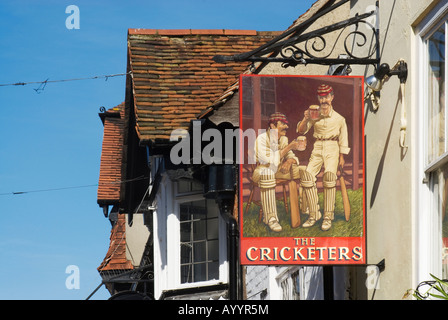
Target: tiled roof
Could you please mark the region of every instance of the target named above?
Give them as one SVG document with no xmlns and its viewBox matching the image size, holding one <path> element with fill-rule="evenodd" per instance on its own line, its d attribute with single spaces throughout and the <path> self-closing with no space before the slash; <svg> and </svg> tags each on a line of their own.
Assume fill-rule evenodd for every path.
<svg viewBox="0 0 448 320">
<path fill-rule="evenodd" d="M 100 265 L 97 269 L 100 273 L 104 271 L 120 271 L 131 270 L 134 268 L 130 260 L 126 259 L 126 243 L 125 222 L 126 218 L 124 214 L 118 214 L 118 219 L 111 231 L 110 241 L 110 245 L 107 253 L 104 259 Z"/>
<path fill-rule="evenodd" d="M 129 64 L 133 79 L 133 89 L 136 119 L 136 129 L 141 142 L 159 138 L 168 139 L 173 129 L 188 128 L 190 120 L 194 119 L 223 93 L 247 67 L 249 63 L 234 63 L 218 64 L 211 59 L 216 55 L 231 55 L 252 50 L 278 36 L 281 32 L 260 32 L 248 30 L 165 30 L 143 29 L 128 29 Z"/>
<path fill-rule="evenodd" d="M 104 123 L 104 131 L 102 149 L 100 168 L 99 183 L 97 195 L 97 200 L 98 204 L 103 205 L 113 204 L 118 202 L 120 198 L 120 182 L 122 179 L 122 174 L 121 170 L 122 162 L 123 135 L 124 125 L 124 103 L 108 110 L 102 115 Z"/>
</svg>

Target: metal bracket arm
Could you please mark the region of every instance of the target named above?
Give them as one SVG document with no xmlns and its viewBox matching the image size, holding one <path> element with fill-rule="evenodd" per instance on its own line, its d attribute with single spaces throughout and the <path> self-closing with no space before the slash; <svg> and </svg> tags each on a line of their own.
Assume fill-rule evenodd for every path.
<svg viewBox="0 0 448 320">
<path fill-rule="evenodd" d="M 359 64 L 363 65 L 372 64 L 374 65 L 379 63 L 379 39 L 378 30 L 368 22 L 364 20 L 376 13 L 374 10 L 339 22 L 307 33 L 302 32 L 309 27 L 311 21 L 306 21 L 300 25 L 295 27 L 261 47 L 250 52 L 243 53 L 230 56 L 217 55 L 213 59 L 216 63 L 237 62 L 282 62 L 284 67 L 293 66 L 300 64 L 319 64 L 323 65 L 344 64 Z M 344 53 L 349 59 L 332 58 L 331 57 L 339 40 L 343 41 Z M 323 37 L 327 34 L 340 30 L 339 34 L 335 38 L 333 45 L 327 45 L 327 40 Z M 372 34 L 370 44 L 366 34 L 359 27 L 360 22 L 365 24 Z M 355 49 L 366 47 L 368 52 L 360 57 L 354 53 Z M 342 3 L 340 3 L 319 14 L 319 17 L 333 10 Z M 351 26 L 355 26 L 355 30 L 349 30 L 345 38 L 341 39 L 344 31 Z M 311 22 L 315 22 L 315 17 L 313 17 Z M 372 57 L 376 52 L 376 57 Z M 298 44 L 302 44 L 301 48 Z"/>
</svg>

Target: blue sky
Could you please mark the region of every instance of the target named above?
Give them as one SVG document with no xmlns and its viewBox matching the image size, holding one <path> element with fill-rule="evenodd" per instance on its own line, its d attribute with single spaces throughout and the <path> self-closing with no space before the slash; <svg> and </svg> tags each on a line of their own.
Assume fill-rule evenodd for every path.
<svg viewBox="0 0 448 320">
<path fill-rule="evenodd" d="M 96 203 L 96 185 L 98 181 L 103 130 L 98 114 L 101 106 L 109 108 L 123 102 L 125 92 L 125 77 L 103 79 L 49 83 L 43 88 L 36 84 L 21 86 L 0 86 L 0 282 L 0 299 L 40 299 L 73 300 L 86 299 L 100 283 L 101 279 L 96 269 L 107 252 L 111 226 Z M 119 1 L 1 0 L 0 8 L 0 84 L 81 78 L 122 73 L 126 73 L 126 37 L 128 28 L 171 29 L 245 29 L 263 31 L 279 31 L 287 29 L 315 0 L 285 0 L 278 2 L 263 0 L 228 0 L 224 1 L 194 0 L 145 1 L 141 0 Z M 78 266 L 80 274 L 80 288 L 69 290 L 66 286 L 66 268 L 71 265 Z M 66 29 L 66 19 L 70 16 L 65 12 L 68 5 L 77 5 L 80 12 L 80 29 Z M 102 287 L 91 299 L 108 299 L 109 293 Z"/>
</svg>

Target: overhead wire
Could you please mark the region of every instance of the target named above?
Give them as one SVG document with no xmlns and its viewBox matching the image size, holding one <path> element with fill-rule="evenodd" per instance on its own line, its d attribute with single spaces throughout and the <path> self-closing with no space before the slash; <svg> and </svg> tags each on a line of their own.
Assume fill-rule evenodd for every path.
<svg viewBox="0 0 448 320">
<path fill-rule="evenodd" d="M 19 82 L 14 83 L 10 83 L 0 84 L 0 87 L 11 86 L 23 86 L 33 84 L 39 84 L 39 88 L 33 89 L 38 93 L 42 92 L 45 88 L 48 83 L 56 83 L 63 82 L 76 81 L 87 80 L 102 79 L 106 79 L 106 81 L 110 78 L 115 77 L 129 75 L 133 72 L 130 71 L 129 72 L 123 73 L 114 74 L 106 75 L 99 75 L 90 77 L 78 78 L 65 79 L 55 80 L 49 80 L 49 78 L 44 81 Z"/>
<path fill-rule="evenodd" d="M 41 93 L 45 88 L 47 84 L 52 83 L 57 83 L 73 81 L 91 80 L 100 79 L 105 79 L 106 81 L 110 78 L 121 76 L 131 75 L 133 71 L 128 71 L 130 72 L 123 73 L 104 75 L 99 75 L 90 77 L 76 78 L 67 79 L 51 80 L 48 78 L 44 81 L 17 82 L 13 83 L 6 83 L 0 84 L 0 87 L 13 86 L 23 86 L 35 84 L 39 86 L 33 90 L 37 93 Z M 0 196 L 13 195 L 21 195 L 33 193 L 48 192 L 59 191 L 63 190 L 85 188 L 93 187 L 97 187 L 101 184 L 98 183 L 85 185 L 63 187 L 43 189 L 39 189 L 23 191 L 14 191 L 10 192 L 0 193 Z M 147 179 L 150 177 L 144 176 L 140 176 L 135 178 L 125 180 L 102 183 L 102 185 L 109 184 L 120 184 Z M 142 200 L 139 205 L 136 211 L 137 212 L 142 204 L 146 195 L 149 190 L 149 186 L 144 195 Z M 99 288 L 105 282 L 102 282 L 87 299 L 88 300 Z M 123 240 L 124 234 L 123 232 L 122 240 L 121 238 L 120 243 Z M 114 255 L 115 251 L 111 254 Z M 100 269 L 100 274 L 102 271 Z"/>
<path fill-rule="evenodd" d="M 42 92 L 45 88 L 48 83 L 66 82 L 71 81 L 76 81 L 98 79 L 105 78 L 107 82 L 109 78 L 127 75 L 133 73 L 130 71 L 126 73 L 111 74 L 109 75 L 101 75 L 89 77 L 54 80 L 47 79 L 43 81 L 19 82 L 13 83 L 0 84 L 0 87 L 11 86 L 23 86 L 33 84 L 39 84 L 39 88 L 33 89 L 38 93 Z M 11 195 L 18 195 L 31 193 L 42 192 L 56 191 L 68 189 L 85 188 L 98 186 L 98 184 L 91 184 L 89 185 L 73 186 L 57 188 L 43 189 L 25 191 L 21 191 L 0 193 L 0 196 Z M 116 183 L 129 182 L 133 180 L 133 179 L 130 180 L 113 182 L 111 183 Z"/>
<path fill-rule="evenodd" d="M 98 186 L 98 184 L 93 184 L 91 185 L 75 186 L 56 188 L 44 189 L 32 190 L 26 191 L 8 192 L 4 193 L 0 193 L 0 196 L 9 195 L 18 195 L 30 193 L 47 192 L 52 191 L 56 191 L 68 189 L 84 188 Z"/>
<path fill-rule="evenodd" d="M 20 195 L 32 193 L 47 192 L 57 191 L 71 189 L 86 188 L 91 187 L 95 187 L 99 186 L 98 182 L 97 184 L 82 185 L 76 186 L 72 186 L 55 188 L 43 189 L 39 189 L 24 191 L 20 191 L 0 193 L 0 196 L 11 195 Z M 148 179 L 148 177 L 146 176 L 139 176 L 139 177 L 126 180 L 116 181 L 111 182 L 101 183 L 102 185 L 109 184 L 119 184 Z"/>
</svg>

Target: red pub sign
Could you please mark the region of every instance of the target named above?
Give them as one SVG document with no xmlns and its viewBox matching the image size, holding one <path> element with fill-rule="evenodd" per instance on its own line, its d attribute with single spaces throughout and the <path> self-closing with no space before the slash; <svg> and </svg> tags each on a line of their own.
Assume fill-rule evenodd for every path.
<svg viewBox="0 0 448 320">
<path fill-rule="evenodd" d="M 240 143 L 239 206 L 241 263 L 245 265 L 273 265 L 286 264 L 309 265 L 345 265 L 366 264 L 365 200 L 363 90 L 363 77 L 313 76 L 278 76 L 242 75 L 240 81 Z"/>
</svg>

